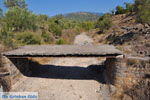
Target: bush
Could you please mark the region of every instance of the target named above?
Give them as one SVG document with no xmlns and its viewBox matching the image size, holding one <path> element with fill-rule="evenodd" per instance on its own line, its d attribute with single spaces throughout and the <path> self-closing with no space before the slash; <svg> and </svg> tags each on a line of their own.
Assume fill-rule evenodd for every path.
<svg viewBox="0 0 150 100">
<path fill-rule="evenodd" d="M 94 22 L 82 22 L 81 24 L 81 28 L 87 30 L 89 30 L 94 28 L 95 24 Z"/>
<path fill-rule="evenodd" d="M 42 32 L 41 38 L 42 37 L 44 43 L 51 43 L 52 42 L 51 39 L 50 34 L 46 33 L 47 32 Z"/>
<path fill-rule="evenodd" d="M 39 14 L 41 15 L 36 15 L 37 19 L 38 26 L 44 26 L 48 20 L 48 16 L 46 15 Z"/>
<path fill-rule="evenodd" d="M 141 23 L 145 23 L 150 24 L 150 0 L 135 0 L 135 2 L 134 9 L 137 15 L 137 20 L 136 18 L 137 22 Z"/>
<path fill-rule="evenodd" d="M 4 30 L 1 30 L 0 33 L 0 41 L 1 39 L 0 43 L 1 43 L 10 48 L 15 48 L 16 46 L 16 45 L 13 40 L 14 35 L 13 34 L 8 32 Z"/>
<path fill-rule="evenodd" d="M 123 7 L 119 6 L 116 7 L 116 13 L 115 11 L 116 16 L 118 14 L 124 14 L 126 11 Z"/>
<path fill-rule="evenodd" d="M 31 30 L 35 30 L 36 28 L 36 16 L 26 9 L 21 8 L 17 7 L 12 7 L 14 8 L 11 8 L 7 11 L 9 12 L 6 12 L 4 19 L 5 23 L 6 21 L 6 27 L 9 29 L 7 30 L 14 31 L 18 31 Z"/>
<path fill-rule="evenodd" d="M 40 44 L 41 42 L 41 37 L 38 35 L 34 33 L 29 32 L 26 32 L 22 33 L 16 35 L 18 36 L 16 36 L 18 41 L 21 45 L 25 45 L 36 44 Z"/>
<path fill-rule="evenodd" d="M 126 7 L 125 11 L 126 10 L 125 12 L 133 12 L 134 8 L 134 5 L 130 3 L 125 3 Z"/>
<path fill-rule="evenodd" d="M 4 3 L 7 8 L 15 7 L 16 6 L 22 8 L 26 8 L 27 4 L 26 5 L 25 0 L 5 0 Z"/>
<path fill-rule="evenodd" d="M 62 32 L 62 27 L 61 26 L 56 24 L 57 23 L 50 23 L 49 26 L 49 31 L 53 33 L 57 36 L 61 36 Z"/>
<path fill-rule="evenodd" d="M 98 21 L 96 25 L 96 28 L 100 28 L 101 32 L 103 32 L 111 27 L 112 23 L 111 16 L 112 18 L 111 14 L 104 14 L 106 15 L 101 16 Z"/>
<path fill-rule="evenodd" d="M 4 16 L 3 15 L 3 11 L 0 7 L 0 17 Z"/>
<path fill-rule="evenodd" d="M 56 41 L 56 44 L 61 45 L 62 44 L 66 44 L 67 42 L 63 39 L 58 39 L 60 40 Z"/>
</svg>

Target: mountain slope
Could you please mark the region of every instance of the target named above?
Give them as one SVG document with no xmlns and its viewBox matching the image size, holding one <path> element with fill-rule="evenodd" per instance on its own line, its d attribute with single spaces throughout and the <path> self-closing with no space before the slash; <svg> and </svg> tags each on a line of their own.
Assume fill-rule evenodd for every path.
<svg viewBox="0 0 150 100">
<path fill-rule="evenodd" d="M 103 13 L 99 13 L 85 12 L 77 12 L 75 13 L 71 13 L 63 15 L 65 16 L 65 18 L 77 21 L 97 21 L 102 14 Z"/>
<path fill-rule="evenodd" d="M 150 56 L 150 26 L 147 24 L 142 24 L 136 23 L 135 18 L 136 17 L 133 13 L 133 15 L 120 14 L 121 15 L 116 15 L 112 17 L 112 23 L 113 23 L 112 27 L 105 32 L 106 33 L 100 34 L 90 34 L 94 39 L 96 43 L 103 43 L 115 45 L 120 49 L 126 53 L 129 54 L 141 56 Z"/>
</svg>

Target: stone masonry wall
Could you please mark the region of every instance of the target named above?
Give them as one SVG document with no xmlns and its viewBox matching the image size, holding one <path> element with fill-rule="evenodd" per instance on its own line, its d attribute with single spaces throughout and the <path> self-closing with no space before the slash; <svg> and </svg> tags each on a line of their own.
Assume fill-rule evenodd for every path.
<svg viewBox="0 0 150 100">
<path fill-rule="evenodd" d="M 150 92 L 148 92 L 148 87 L 150 87 L 150 80 L 148 79 L 145 80 L 145 76 L 150 74 L 150 59 L 137 57 L 125 57 L 125 58 L 120 56 L 119 58 L 119 56 L 115 58 L 107 58 L 106 62 L 105 60 L 105 66 L 106 68 L 105 73 L 104 71 L 106 77 L 105 78 L 107 84 L 111 84 L 115 86 L 117 89 L 116 93 L 113 95 L 119 95 L 119 98 L 123 98 L 123 100 L 127 100 L 129 99 L 129 97 L 132 100 L 141 100 L 150 99 Z M 137 86 L 139 87 L 141 92 L 134 91 L 134 95 L 132 91 L 136 89 L 132 87 L 137 87 Z M 114 100 L 122 100 L 122 99 L 115 98 Z M 131 98 L 135 98 L 140 97 L 137 99 L 132 99 Z M 141 85 L 141 81 L 143 84 Z M 144 92 L 147 91 L 146 93 Z M 143 88 L 141 87 L 145 87 Z M 143 89 L 143 91 L 141 90 Z"/>
<path fill-rule="evenodd" d="M 12 84 L 14 84 L 19 80 L 22 75 L 23 75 L 27 76 L 31 74 L 31 72 L 29 66 L 29 62 L 27 58 L 12 58 L 8 59 L 8 58 L 3 56 L 2 60 L 3 64 L 3 67 L 7 68 L 10 73 L 10 77 L 9 75 Z"/>
<path fill-rule="evenodd" d="M 6 75 L 1 75 L 0 78 L 0 88 L 3 89 L 1 90 L 6 92 L 9 91 L 11 88 L 11 81 L 9 76 L 5 74 Z M 8 69 L 7 68 L 3 66 L 2 57 L 0 54 L 0 74 L 8 73 Z"/>
<path fill-rule="evenodd" d="M 105 69 L 106 77 L 106 82 L 111 84 L 116 85 L 118 86 L 119 84 L 122 88 L 122 86 L 126 87 L 130 87 L 134 84 L 135 84 L 141 80 L 145 75 L 150 73 L 150 60 L 148 59 L 141 58 L 143 59 L 138 58 L 134 58 L 126 57 L 128 58 L 119 57 L 119 56 L 115 58 L 107 58 L 105 62 L 106 70 Z"/>
</svg>

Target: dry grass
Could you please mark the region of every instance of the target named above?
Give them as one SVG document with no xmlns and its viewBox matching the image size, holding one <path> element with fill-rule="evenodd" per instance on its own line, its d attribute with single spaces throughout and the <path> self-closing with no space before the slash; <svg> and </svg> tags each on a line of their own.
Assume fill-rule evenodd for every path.
<svg viewBox="0 0 150 100">
<path fill-rule="evenodd" d="M 150 63 L 147 61 L 140 60 L 134 59 L 127 59 L 127 65 L 130 66 L 139 65 L 143 67 L 145 67 L 147 63 Z"/>
<path fill-rule="evenodd" d="M 127 59 L 127 64 L 128 66 L 132 66 L 139 63 L 137 60 L 133 59 Z"/>
<path fill-rule="evenodd" d="M 132 52 L 131 47 L 127 45 L 119 46 L 121 45 L 117 46 L 116 47 L 116 48 L 122 51 L 126 54 L 131 54 Z"/>
<path fill-rule="evenodd" d="M 79 32 L 76 32 L 76 31 L 72 29 L 67 29 L 69 30 L 64 30 L 62 33 L 62 34 L 61 38 L 66 41 L 66 44 L 73 44 L 75 37 L 75 36 L 79 34 Z"/>
</svg>

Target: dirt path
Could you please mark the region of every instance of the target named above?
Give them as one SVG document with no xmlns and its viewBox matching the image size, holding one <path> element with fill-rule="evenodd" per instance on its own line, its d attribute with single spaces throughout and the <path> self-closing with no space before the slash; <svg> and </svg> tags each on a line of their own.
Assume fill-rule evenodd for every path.
<svg viewBox="0 0 150 100">
<path fill-rule="evenodd" d="M 100 86 L 99 82 L 95 80 L 99 79 L 100 75 L 100 74 L 96 72 L 91 70 L 88 66 L 93 64 L 97 64 L 101 62 L 96 58 L 54 58 L 54 59 L 50 61 L 43 65 L 37 66 L 36 65 L 37 69 L 32 77 L 25 77 L 13 87 L 12 91 L 22 92 L 23 91 L 27 91 L 38 92 L 39 94 L 39 100 L 101 100 L 99 93 L 95 92 L 99 90 Z M 81 44 L 88 43 L 92 43 L 92 39 L 91 39 L 83 33 L 75 38 L 75 44 Z"/>
<path fill-rule="evenodd" d="M 81 34 L 76 36 L 74 42 L 74 44 L 80 45 L 89 44 L 93 44 L 94 40 L 93 42 L 93 38 L 92 40 L 89 36 L 88 37 L 84 31 L 82 34 L 81 32 Z"/>
</svg>

